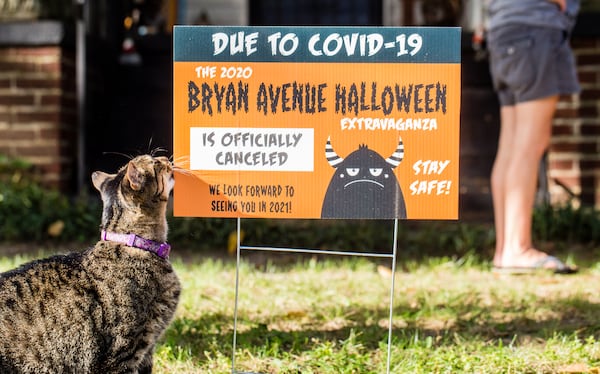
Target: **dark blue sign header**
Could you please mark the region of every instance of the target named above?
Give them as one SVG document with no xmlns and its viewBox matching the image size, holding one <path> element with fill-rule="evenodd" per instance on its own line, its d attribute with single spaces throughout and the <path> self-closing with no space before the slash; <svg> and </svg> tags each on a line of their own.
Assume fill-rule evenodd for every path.
<svg viewBox="0 0 600 374">
<path fill-rule="evenodd" d="M 226 26 L 175 26 L 173 35 L 174 41 L 173 61 L 180 62 L 208 61 L 217 62 L 341 62 L 460 63 L 460 39 L 461 29 L 454 27 L 248 27 Z"/>
</svg>

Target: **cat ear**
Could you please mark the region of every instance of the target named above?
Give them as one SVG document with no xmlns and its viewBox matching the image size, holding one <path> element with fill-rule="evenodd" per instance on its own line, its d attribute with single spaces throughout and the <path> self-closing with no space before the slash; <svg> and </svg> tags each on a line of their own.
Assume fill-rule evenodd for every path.
<svg viewBox="0 0 600 374">
<path fill-rule="evenodd" d="M 92 181 L 95 188 L 99 191 L 101 191 L 101 187 L 105 181 L 114 177 L 114 175 L 112 175 L 99 171 L 95 171 L 97 172 L 92 173 Z"/>
<path fill-rule="evenodd" d="M 127 166 L 126 178 L 127 178 L 130 184 L 130 187 L 135 191 L 139 191 L 142 187 L 142 185 L 144 181 L 144 176 L 132 162 L 129 162 Z"/>
</svg>

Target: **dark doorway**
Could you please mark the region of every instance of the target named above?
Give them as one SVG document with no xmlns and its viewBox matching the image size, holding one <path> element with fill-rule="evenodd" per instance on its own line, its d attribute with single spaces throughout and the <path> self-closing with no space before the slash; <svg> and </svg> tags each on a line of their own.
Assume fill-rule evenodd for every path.
<svg viewBox="0 0 600 374">
<path fill-rule="evenodd" d="M 296 26 L 305 25 L 319 25 L 378 26 L 382 25 L 382 1 L 348 0 L 307 0 L 303 1 L 293 0 L 250 0 L 250 25 L 270 25 Z"/>
<path fill-rule="evenodd" d="M 90 5 L 87 44 L 86 69 L 85 157 L 85 180 L 89 182 L 89 176 L 95 169 L 113 173 L 128 161 L 127 157 L 149 152 L 159 147 L 165 149 L 164 154 L 172 155 L 172 48 L 171 35 L 165 32 L 157 17 L 159 0 L 129 1 L 119 2 L 95 2 Z M 131 38 L 131 45 L 125 42 L 126 38 Z"/>
</svg>

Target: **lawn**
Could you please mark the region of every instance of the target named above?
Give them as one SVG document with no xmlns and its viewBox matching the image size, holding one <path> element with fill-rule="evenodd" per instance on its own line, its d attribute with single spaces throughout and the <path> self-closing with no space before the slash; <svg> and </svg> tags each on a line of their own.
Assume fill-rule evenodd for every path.
<svg viewBox="0 0 600 374">
<path fill-rule="evenodd" d="M 495 276 L 489 270 L 489 264 L 474 255 L 467 255 L 462 258 L 437 258 L 399 261 L 396 276 L 391 373 L 598 373 L 600 365 L 600 294 L 598 290 L 600 267 L 592 262 L 576 275 L 558 276 L 543 274 L 520 276 Z M 240 272 L 236 371 L 268 373 L 386 373 L 390 273 L 385 261 L 331 257 L 311 258 L 288 254 L 266 255 L 244 252 Z M 184 287 L 176 317 L 157 348 L 155 359 L 155 373 L 231 373 L 235 284 L 235 261 L 225 256 L 191 255 L 181 256 L 175 255 L 173 261 Z M 34 257 L 30 255 L 12 255 L 0 258 L 0 272 Z"/>
</svg>

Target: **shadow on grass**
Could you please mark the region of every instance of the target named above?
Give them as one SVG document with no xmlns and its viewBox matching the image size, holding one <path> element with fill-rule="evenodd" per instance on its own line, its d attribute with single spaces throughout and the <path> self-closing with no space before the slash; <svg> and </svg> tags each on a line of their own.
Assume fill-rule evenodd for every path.
<svg viewBox="0 0 600 374">
<path fill-rule="evenodd" d="M 401 350 L 428 342 L 436 347 L 453 346 L 464 341 L 495 345 L 501 342 L 504 346 L 526 344 L 533 341 L 542 342 L 556 336 L 576 336 L 584 339 L 590 337 L 600 340 L 600 304 L 591 303 L 580 296 L 548 302 L 540 301 L 538 305 L 552 312 L 550 317 L 536 319 L 520 316 L 521 305 L 497 307 L 468 304 L 453 306 L 454 314 L 442 313 L 447 318 L 436 317 L 435 313 L 423 318 L 417 310 L 401 304 L 394 311 L 393 345 Z M 284 352 L 289 355 L 299 355 L 323 344 L 340 347 L 352 340 L 351 344 L 365 350 L 386 349 L 388 330 L 376 321 L 387 321 L 389 311 L 382 309 L 373 310 L 350 307 L 342 314 L 355 316 L 337 328 L 313 323 L 309 325 L 295 324 L 301 328 L 287 329 L 275 321 L 289 319 L 286 315 L 269 315 L 269 321 L 253 321 L 243 318 L 238 318 L 237 349 L 246 349 L 252 352 L 260 351 L 268 355 L 278 355 Z M 200 360 L 206 359 L 206 354 L 219 353 L 226 356 L 231 356 L 233 336 L 233 316 L 220 314 L 208 314 L 198 319 L 180 318 L 175 320 L 166 333 L 163 344 L 178 346 Z M 499 313 L 503 314 L 502 318 L 494 317 Z M 402 321 L 402 327 L 398 327 L 398 320 Z"/>
</svg>

